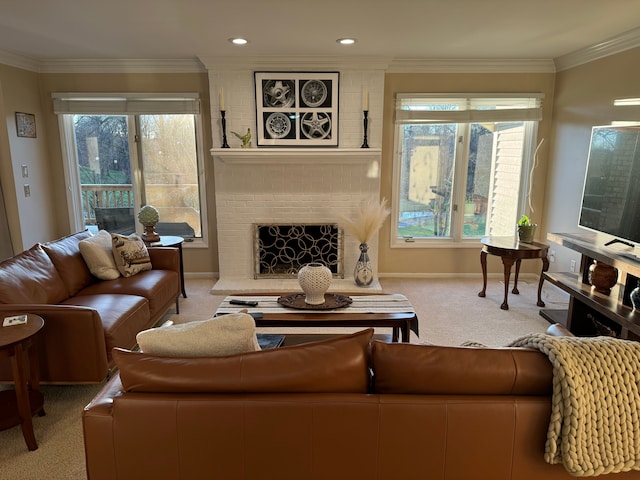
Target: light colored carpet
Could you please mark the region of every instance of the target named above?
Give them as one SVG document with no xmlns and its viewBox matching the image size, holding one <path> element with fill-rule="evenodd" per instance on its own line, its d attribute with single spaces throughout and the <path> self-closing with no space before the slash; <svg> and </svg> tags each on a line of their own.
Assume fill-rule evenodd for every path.
<svg viewBox="0 0 640 480">
<path fill-rule="evenodd" d="M 524 281 L 519 283 L 520 295 L 509 294 L 510 311 L 500 310 L 505 286 L 500 281 L 490 279 L 485 299 L 476 296 L 481 287 L 480 279 L 400 279 L 382 278 L 381 282 L 384 292 L 404 293 L 415 307 L 420 323 L 420 338 L 412 334 L 411 343 L 426 342 L 445 345 L 459 345 L 468 340 L 491 346 L 502 346 L 525 334 L 545 331 L 549 323 L 538 315 L 539 309 L 536 305 L 537 283 Z M 86 479 L 81 418 L 82 409 L 100 389 L 100 385 L 72 386 L 58 386 L 44 385 L 46 417 L 34 417 L 34 428 L 39 447 L 36 451 L 28 453 L 19 427 L 0 432 L 0 480 L 67 480 Z M 186 279 L 188 299 L 180 299 L 181 314 L 177 315 L 171 310 L 164 319 L 180 323 L 209 318 L 224 297 L 209 294 L 214 281 L 203 279 Z M 544 287 L 543 297 L 549 308 L 566 308 L 566 299 L 549 287 Z M 259 329 L 262 333 L 274 332 L 274 329 Z M 352 331 L 356 329 L 333 329 L 337 332 Z"/>
</svg>

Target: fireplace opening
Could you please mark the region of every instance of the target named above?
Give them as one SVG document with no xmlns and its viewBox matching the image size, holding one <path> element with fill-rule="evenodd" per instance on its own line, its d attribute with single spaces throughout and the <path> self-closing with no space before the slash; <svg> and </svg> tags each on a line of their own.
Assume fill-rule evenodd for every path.
<svg viewBox="0 0 640 480">
<path fill-rule="evenodd" d="M 275 224 L 254 224 L 254 278 L 296 278 L 300 268 L 309 263 L 316 262 L 321 263 L 330 269 L 334 278 L 344 278 L 343 263 L 343 233 L 337 224 L 291 224 L 287 225 Z"/>
</svg>

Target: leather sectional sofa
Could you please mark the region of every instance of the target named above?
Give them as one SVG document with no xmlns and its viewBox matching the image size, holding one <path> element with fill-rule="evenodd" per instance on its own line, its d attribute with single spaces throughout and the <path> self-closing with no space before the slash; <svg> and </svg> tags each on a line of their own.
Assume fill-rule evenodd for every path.
<svg viewBox="0 0 640 480">
<path fill-rule="evenodd" d="M 45 325 L 38 338 L 39 349 L 40 381 L 55 383 L 96 383 L 104 381 L 113 365 L 112 352 L 114 347 L 132 348 L 136 343 L 136 334 L 155 325 L 172 306 L 178 307 L 178 296 L 180 291 L 179 254 L 177 248 L 148 247 L 152 269 L 132 276 L 103 281 L 98 279 L 91 274 L 80 252 L 79 242 L 91 236 L 90 232 L 84 231 L 33 247 L 0 264 L 0 317 L 28 312 L 44 317 Z M 0 367 L 0 381 L 12 380 L 10 362 L 1 362 Z"/>
<path fill-rule="evenodd" d="M 546 356 L 535 350 L 519 348 L 469 348 L 372 342 L 372 329 L 326 341 L 224 357 L 191 358 L 159 356 L 117 349 L 113 355 L 120 370 L 84 410 L 83 419 L 87 471 L 89 480 L 152 478 L 156 480 L 195 479 L 289 480 L 364 479 L 393 480 L 431 479 L 546 480 L 573 478 L 562 465 L 545 463 L 543 453 L 551 409 L 552 368 Z M 608 475 L 613 479 L 638 479 L 637 471 Z"/>
</svg>

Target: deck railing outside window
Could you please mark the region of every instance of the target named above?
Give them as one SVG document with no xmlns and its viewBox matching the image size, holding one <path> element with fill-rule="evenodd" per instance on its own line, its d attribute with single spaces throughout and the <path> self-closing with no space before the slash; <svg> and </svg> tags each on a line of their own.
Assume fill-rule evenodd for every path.
<svg viewBox="0 0 640 480">
<path fill-rule="evenodd" d="M 91 225 L 96 223 L 95 210 L 96 207 L 110 208 L 119 207 L 134 207 L 134 202 L 132 184 L 83 184 L 81 188 L 82 201 L 85 224 Z"/>
</svg>

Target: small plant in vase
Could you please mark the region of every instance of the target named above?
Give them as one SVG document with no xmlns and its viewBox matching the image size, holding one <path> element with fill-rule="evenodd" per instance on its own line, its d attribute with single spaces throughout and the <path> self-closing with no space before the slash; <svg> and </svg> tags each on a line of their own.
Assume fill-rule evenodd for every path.
<svg viewBox="0 0 640 480">
<path fill-rule="evenodd" d="M 522 242 L 528 243 L 533 241 L 537 224 L 531 222 L 530 218 L 526 215 L 523 214 L 517 223 L 517 228 L 519 239 Z"/>
<path fill-rule="evenodd" d="M 375 198 L 371 198 L 360 206 L 354 219 L 343 217 L 344 226 L 345 230 L 356 238 L 359 243 L 360 255 L 355 267 L 354 273 L 354 277 L 356 285 L 364 287 L 370 286 L 373 282 L 374 277 L 373 270 L 368 253 L 368 243 L 379 230 L 384 222 L 390 211 L 386 206 L 386 198 L 379 201 Z"/>
</svg>

